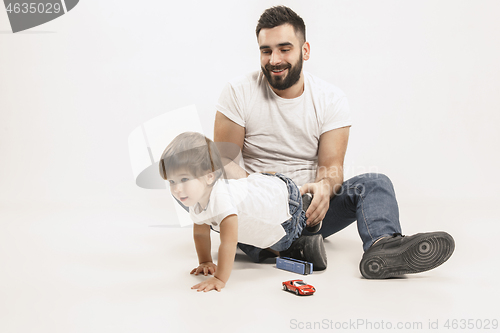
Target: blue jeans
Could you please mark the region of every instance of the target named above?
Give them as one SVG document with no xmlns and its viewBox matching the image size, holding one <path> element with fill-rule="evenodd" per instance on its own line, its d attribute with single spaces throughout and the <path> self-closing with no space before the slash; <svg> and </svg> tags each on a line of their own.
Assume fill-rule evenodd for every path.
<svg viewBox="0 0 500 333">
<path fill-rule="evenodd" d="M 262 173 L 265 175 L 273 177 L 277 177 L 284 181 L 287 186 L 289 195 L 289 212 L 292 217 L 281 224 L 286 233 L 277 243 L 273 244 L 270 248 L 276 251 L 283 251 L 289 248 L 293 241 L 300 237 L 306 225 L 306 220 L 305 213 L 302 208 L 302 200 L 299 189 L 291 179 L 279 173 L 274 174 Z M 261 249 L 248 244 L 238 243 L 238 247 L 249 256 L 255 262 L 260 262 L 270 257 L 276 256 L 272 252 Z"/>
<path fill-rule="evenodd" d="M 388 177 L 382 174 L 371 173 L 356 176 L 344 182 L 339 193 L 331 199 L 329 208 L 323 221 L 323 225 L 319 233 L 325 238 L 343 229 L 355 221 L 357 221 L 358 232 L 363 242 L 363 250 L 365 251 L 379 238 L 402 232 L 399 220 L 399 211 L 392 183 Z M 271 252 L 256 248 L 251 249 L 239 247 L 256 262 L 259 262 L 273 256 Z M 302 235 L 313 235 L 307 231 L 303 230 Z"/>
</svg>

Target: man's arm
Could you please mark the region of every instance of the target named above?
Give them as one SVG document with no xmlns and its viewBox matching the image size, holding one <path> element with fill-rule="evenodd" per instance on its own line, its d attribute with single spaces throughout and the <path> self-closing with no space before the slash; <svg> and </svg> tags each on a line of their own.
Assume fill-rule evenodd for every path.
<svg viewBox="0 0 500 333">
<path fill-rule="evenodd" d="M 220 112 L 217 111 L 215 120 L 214 131 L 214 142 L 228 142 L 237 145 L 242 152 L 245 135 L 245 128 L 232 121 Z M 225 168 L 226 174 L 229 179 L 236 179 L 248 177 L 248 173 L 233 161 L 234 156 L 228 156 L 224 151 L 220 151 Z"/>
<path fill-rule="evenodd" d="M 313 200 L 306 213 L 308 226 L 313 226 L 323 220 L 328 210 L 330 200 L 341 187 L 343 182 L 343 167 L 344 159 L 347 147 L 350 127 L 343 127 L 323 133 L 320 137 L 318 155 L 318 165 L 315 183 L 310 183 L 304 184 L 301 188 L 301 194 L 310 193 L 314 195 Z"/>
</svg>

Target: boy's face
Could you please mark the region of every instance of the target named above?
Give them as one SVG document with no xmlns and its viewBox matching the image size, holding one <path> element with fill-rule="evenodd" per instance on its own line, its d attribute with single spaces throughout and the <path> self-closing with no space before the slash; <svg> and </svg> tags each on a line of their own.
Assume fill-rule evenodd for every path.
<svg viewBox="0 0 500 333">
<path fill-rule="evenodd" d="M 201 207 L 206 207 L 210 196 L 210 189 L 212 188 L 207 185 L 211 174 L 202 177 L 196 178 L 186 170 L 178 170 L 180 171 L 168 172 L 168 180 L 170 184 L 170 189 L 175 198 L 181 202 L 186 206 L 191 207 L 196 205 L 196 203 L 200 203 Z"/>
</svg>

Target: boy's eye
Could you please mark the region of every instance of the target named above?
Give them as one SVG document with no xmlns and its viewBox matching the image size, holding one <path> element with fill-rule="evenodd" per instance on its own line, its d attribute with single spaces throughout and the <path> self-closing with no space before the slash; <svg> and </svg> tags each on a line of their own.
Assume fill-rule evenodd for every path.
<svg viewBox="0 0 500 333">
<path fill-rule="evenodd" d="M 183 178 L 182 177 L 181 182 L 186 182 L 190 180 L 187 178 Z"/>
<path fill-rule="evenodd" d="M 174 185 L 176 183 L 172 180 L 169 180 L 170 185 Z"/>
</svg>

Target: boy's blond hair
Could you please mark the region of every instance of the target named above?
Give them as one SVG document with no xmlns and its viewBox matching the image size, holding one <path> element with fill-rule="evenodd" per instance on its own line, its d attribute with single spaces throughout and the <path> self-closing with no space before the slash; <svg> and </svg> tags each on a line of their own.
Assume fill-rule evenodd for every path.
<svg viewBox="0 0 500 333">
<path fill-rule="evenodd" d="M 180 170 L 185 170 L 192 174 L 196 179 L 213 172 L 216 180 L 225 174 L 223 165 L 220 154 L 214 142 L 206 137 L 202 134 L 194 132 L 186 132 L 179 135 L 167 146 L 162 155 L 159 162 L 159 171 L 162 178 L 168 181 L 168 174 Z"/>
</svg>

